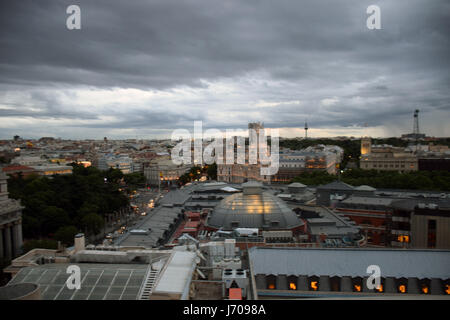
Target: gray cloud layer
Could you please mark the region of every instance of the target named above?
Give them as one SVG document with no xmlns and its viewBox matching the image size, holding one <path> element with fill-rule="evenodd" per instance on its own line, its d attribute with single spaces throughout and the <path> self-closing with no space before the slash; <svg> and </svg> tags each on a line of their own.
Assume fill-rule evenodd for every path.
<svg viewBox="0 0 450 320">
<path fill-rule="evenodd" d="M 190 126 L 193 120 L 204 120 L 205 126 L 218 128 L 245 127 L 248 120 L 261 120 L 269 127 L 301 127 L 305 119 L 315 128 L 384 127 L 381 134 L 392 135 L 412 130 L 412 110 L 420 108 L 424 131 L 430 135 L 449 136 L 450 94 L 449 58 L 450 4 L 447 0 L 437 1 L 414 0 L 376 1 L 381 9 L 382 30 L 371 31 L 366 28 L 366 8 L 374 1 L 307 1 L 191 0 L 123 1 L 115 0 L 77 1 L 82 13 L 82 30 L 70 31 L 65 28 L 66 8 L 74 1 L 25 1 L 3 0 L 0 5 L 0 121 L 0 137 L 9 138 L 15 133 L 40 136 L 46 134 L 68 137 L 151 135 L 158 130 Z M 127 97 L 133 91 L 137 99 L 120 100 L 121 92 Z M 100 92 L 100 98 L 89 100 L 88 92 Z"/>
</svg>

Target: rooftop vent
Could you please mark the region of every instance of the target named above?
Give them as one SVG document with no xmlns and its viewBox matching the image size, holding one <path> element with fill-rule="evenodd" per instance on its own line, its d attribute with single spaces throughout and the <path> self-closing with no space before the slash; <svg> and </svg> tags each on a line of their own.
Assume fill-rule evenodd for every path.
<svg viewBox="0 0 450 320">
<path fill-rule="evenodd" d="M 243 192 L 246 195 L 262 194 L 262 185 L 260 182 L 254 181 L 250 181 L 242 184 Z"/>
</svg>

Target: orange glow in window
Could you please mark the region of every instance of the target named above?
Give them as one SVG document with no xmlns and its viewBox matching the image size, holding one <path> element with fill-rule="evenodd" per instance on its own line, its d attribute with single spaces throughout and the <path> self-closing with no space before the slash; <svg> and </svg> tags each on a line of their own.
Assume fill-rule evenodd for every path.
<svg viewBox="0 0 450 320">
<path fill-rule="evenodd" d="M 361 290 L 361 286 L 359 285 L 354 285 L 354 287 L 355 291 L 360 292 Z"/>
<path fill-rule="evenodd" d="M 381 283 L 380 286 L 377 288 L 375 289 L 379 292 L 383 292 L 383 286 Z"/>
<path fill-rule="evenodd" d="M 428 287 L 424 286 L 422 288 L 422 293 L 427 294 L 429 293 L 429 291 Z"/>
<path fill-rule="evenodd" d="M 405 293 L 406 291 L 406 286 L 404 285 L 400 285 L 398 288 L 401 293 Z"/>
<path fill-rule="evenodd" d="M 315 292 L 318 288 L 317 283 L 318 285 L 317 281 L 312 281 L 311 283 L 311 287 Z"/>
<path fill-rule="evenodd" d="M 272 283 L 268 285 L 268 289 L 275 289 L 275 285 Z"/>
<path fill-rule="evenodd" d="M 291 290 L 296 290 L 296 284 L 292 282 L 290 282 L 289 287 Z"/>
<path fill-rule="evenodd" d="M 450 285 L 448 284 L 446 284 L 446 291 L 445 289 L 446 294 L 450 295 Z"/>
</svg>

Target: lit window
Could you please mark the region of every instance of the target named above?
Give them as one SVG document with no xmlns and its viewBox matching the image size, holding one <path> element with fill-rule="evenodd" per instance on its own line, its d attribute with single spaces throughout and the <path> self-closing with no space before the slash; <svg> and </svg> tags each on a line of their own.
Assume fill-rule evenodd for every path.
<svg viewBox="0 0 450 320">
<path fill-rule="evenodd" d="M 317 291 L 318 287 L 318 282 L 316 281 L 311 281 L 310 286 L 313 291 Z"/>
<path fill-rule="evenodd" d="M 402 284 L 398 286 L 398 291 L 401 293 L 405 293 L 406 291 L 406 286 Z"/>
<path fill-rule="evenodd" d="M 289 285 L 289 289 L 292 290 L 296 290 L 296 284 L 292 282 L 290 282 Z"/>
<path fill-rule="evenodd" d="M 275 289 L 275 285 L 272 283 L 271 283 L 268 285 L 268 289 L 273 289 L 271 290 Z"/>
<path fill-rule="evenodd" d="M 375 289 L 376 291 L 382 293 L 384 289 L 382 284 L 380 284 L 378 288 Z"/>
<path fill-rule="evenodd" d="M 421 291 L 423 294 L 428 294 L 429 292 L 429 288 L 426 286 L 422 286 Z"/>
<path fill-rule="evenodd" d="M 445 287 L 446 289 L 445 290 L 446 294 L 450 295 L 450 285 L 448 284 L 446 284 Z"/>
<path fill-rule="evenodd" d="M 354 291 L 359 292 L 361 292 L 361 286 L 359 285 L 354 285 Z"/>
</svg>

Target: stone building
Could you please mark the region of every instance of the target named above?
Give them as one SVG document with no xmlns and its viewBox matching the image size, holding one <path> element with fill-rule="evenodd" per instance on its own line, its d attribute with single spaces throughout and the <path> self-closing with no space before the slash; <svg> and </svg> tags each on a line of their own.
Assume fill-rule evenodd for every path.
<svg viewBox="0 0 450 320">
<path fill-rule="evenodd" d="M 21 206 L 19 201 L 8 198 L 7 183 L 7 175 L 2 171 L 0 171 L 0 259 L 10 259 L 19 255 L 22 251 L 23 238 L 22 237 L 22 211 L 23 207 Z"/>
<path fill-rule="evenodd" d="M 244 148 L 245 163 L 238 163 L 236 155 L 234 157 L 236 161 L 232 163 L 222 163 L 217 165 L 217 181 L 222 182 L 241 184 L 250 181 L 258 181 L 269 185 L 271 181 L 271 176 L 261 174 L 261 168 L 265 166 L 260 161 L 260 151 L 258 143 L 248 143 Z M 249 136 L 254 129 L 255 137 L 255 141 L 259 141 L 261 133 L 264 133 L 264 127 L 262 123 L 257 122 L 248 124 Z M 234 150 L 236 154 L 241 146 L 236 146 Z M 255 159 L 251 158 L 250 154 L 257 155 Z M 270 152 L 270 146 L 267 147 L 268 157 Z M 226 149 L 224 149 L 224 156 L 226 153 Z M 257 160 L 254 164 L 253 160 Z"/>
<path fill-rule="evenodd" d="M 418 170 L 418 157 L 413 151 L 407 148 L 396 147 L 389 145 L 372 145 L 370 138 L 365 137 L 361 141 L 361 151 L 360 168 L 364 170 L 393 171 L 406 172 Z"/>
</svg>

